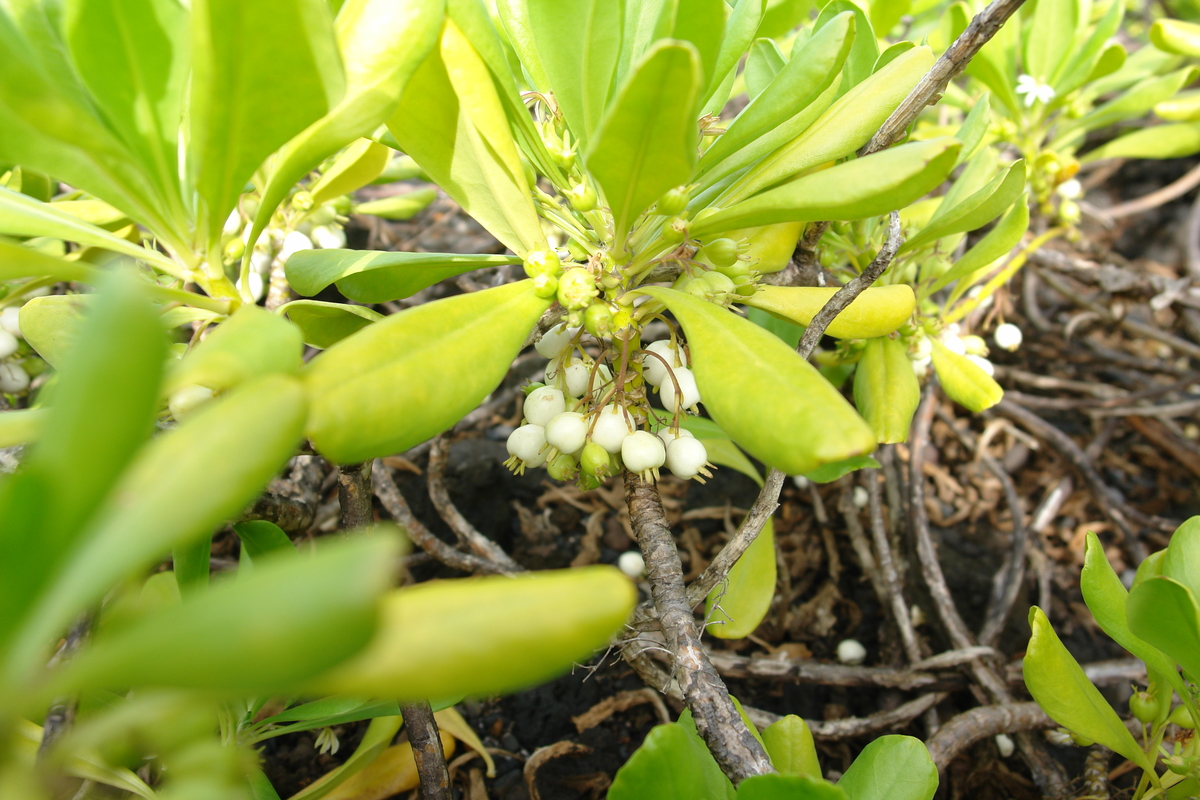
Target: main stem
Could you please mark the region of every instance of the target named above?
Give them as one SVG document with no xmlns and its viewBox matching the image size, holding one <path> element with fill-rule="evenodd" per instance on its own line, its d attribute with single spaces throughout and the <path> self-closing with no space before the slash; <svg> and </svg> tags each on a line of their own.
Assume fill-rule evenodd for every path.
<svg viewBox="0 0 1200 800">
<path fill-rule="evenodd" d="M 735 785 L 750 777 L 776 772 L 763 747 L 749 729 L 734 704 L 725 685 L 703 650 L 692 609 L 687 599 L 682 567 L 656 486 L 627 471 L 624 476 L 626 500 L 634 532 L 645 561 L 652 596 L 666 640 L 667 648 L 675 657 L 674 672 L 686 703 L 692 712 L 699 732 L 723 771 Z"/>
</svg>

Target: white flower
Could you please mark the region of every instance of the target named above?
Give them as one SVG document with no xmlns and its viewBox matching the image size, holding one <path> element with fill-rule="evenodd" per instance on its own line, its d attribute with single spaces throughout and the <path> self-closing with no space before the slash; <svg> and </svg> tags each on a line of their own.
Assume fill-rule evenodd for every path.
<svg viewBox="0 0 1200 800">
<path fill-rule="evenodd" d="M 1031 109 L 1036 102 L 1048 103 L 1055 98 L 1056 92 L 1050 85 L 1042 83 L 1030 75 L 1024 74 L 1019 76 L 1016 89 L 1016 94 L 1025 95 L 1025 106 Z"/>
</svg>

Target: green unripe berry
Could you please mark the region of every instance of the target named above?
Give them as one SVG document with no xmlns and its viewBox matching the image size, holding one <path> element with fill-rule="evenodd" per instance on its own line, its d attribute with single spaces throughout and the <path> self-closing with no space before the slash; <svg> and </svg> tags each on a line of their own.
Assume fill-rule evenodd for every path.
<svg viewBox="0 0 1200 800">
<path fill-rule="evenodd" d="M 748 278 L 751 271 L 749 263 L 740 259 L 736 259 L 730 266 L 716 266 L 715 269 L 720 273 L 734 280 Z"/>
<path fill-rule="evenodd" d="M 545 299 L 549 299 L 556 296 L 558 287 L 558 279 L 551 274 L 540 274 L 534 280 L 534 293 L 539 297 Z"/>
<path fill-rule="evenodd" d="M 235 261 L 243 256 L 245 249 L 245 242 L 239 237 L 235 237 L 228 242 L 224 248 L 224 256 L 226 261 Z"/>
<path fill-rule="evenodd" d="M 1172 711 L 1168 718 L 1168 721 L 1182 728 L 1190 730 L 1195 728 L 1195 722 L 1185 705 L 1178 705 Z"/>
<path fill-rule="evenodd" d="M 559 278 L 557 295 L 558 301 L 564 308 L 573 311 L 585 309 L 599 293 L 594 277 L 586 268 L 575 267 L 565 271 Z"/>
<path fill-rule="evenodd" d="M 670 243 L 676 243 L 684 241 L 687 237 L 688 227 L 688 223 L 687 219 L 681 216 L 674 216 L 664 224 L 661 234 L 662 239 Z"/>
<path fill-rule="evenodd" d="M 331 201 L 328 205 L 339 215 L 343 216 L 347 215 L 352 211 L 353 203 L 349 196 L 341 196 Z"/>
<path fill-rule="evenodd" d="M 566 481 L 573 480 L 577 474 L 578 464 L 573 456 L 563 453 L 561 453 L 546 465 L 547 472 L 553 480 Z"/>
<path fill-rule="evenodd" d="M 555 275 L 561 267 L 561 261 L 557 253 L 549 249 L 531 251 L 524 260 L 523 267 L 528 276 L 534 278 L 540 275 Z"/>
<path fill-rule="evenodd" d="M 747 297 L 753 296 L 757 291 L 757 286 L 751 283 L 744 284 L 736 285 L 735 292 L 738 296 Z"/>
<path fill-rule="evenodd" d="M 704 282 L 709 288 L 710 292 L 714 295 L 718 295 L 727 294 L 734 291 L 735 286 L 732 280 L 727 276 L 718 271 L 709 271 L 700 276 L 698 280 Z"/>
<path fill-rule="evenodd" d="M 607 477 L 612 474 L 610 454 L 602 447 L 593 441 L 589 441 L 582 450 L 580 458 L 580 468 L 583 474 L 599 478 Z"/>
<path fill-rule="evenodd" d="M 737 260 L 739 253 L 738 243 L 728 238 L 719 238 L 708 243 L 699 251 L 698 256 L 708 261 L 715 267 L 719 268 L 732 266 Z"/>
<path fill-rule="evenodd" d="M 1137 691 L 1129 698 L 1129 708 L 1134 717 L 1143 724 L 1151 724 L 1158 715 L 1158 704 L 1153 695 L 1146 691 Z"/>
<path fill-rule="evenodd" d="M 597 302 L 589 305 L 584 314 L 584 328 L 592 335 L 599 339 L 604 339 L 611 335 L 613 323 L 613 315 L 611 310 L 605 302 Z"/>
<path fill-rule="evenodd" d="M 686 186 L 678 186 L 665 193 L 657 202 L 656 213 L 660 215 L 671 216 L 679 214 L 685 210 L 690 198 L 690 192 Z"/>
<path fill-rule="evenodd" d="M 1192 772 L 1196 765 L 1196 757 L 1177 754 L 1162 758 L 1164 765 L 1173 773 L 1179 775 L 1188 775 Z"/>
<path fill-rule="evenodd" d="M 588 183 L 584 182 L 576 185 L 566 191 L 566 197 L 574 209 L 582 213 L 591 211 L 596 208 L 598 198 L 596 192 Z"/>
<path fill-rule="evenodd" d="M 308 211 L 313 207 L 314 203 L 312 195 L 308 191 L 302 190 L 296 193 L 291 200 L 291 204 L 296 210 L 303 211 Z"/>
<path fill-rule="evenodd" d="M 581 471 L 579 475 L 577 486 L 582 491 L 590 491 L 599 488 L 603 482 L 601 478 L 589 474 L 585 472 Z"/>
</svg>

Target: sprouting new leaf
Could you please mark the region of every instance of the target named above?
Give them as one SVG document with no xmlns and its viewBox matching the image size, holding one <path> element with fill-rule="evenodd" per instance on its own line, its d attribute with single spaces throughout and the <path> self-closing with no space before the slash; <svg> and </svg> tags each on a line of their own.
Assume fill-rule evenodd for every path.
<svg viewBox="0 0 1200 800">
<path fill-rule="evenodd" d="M 589 170 L 600 186 L 613 212 L 614 240 L 618 249 L 623 248 L 625 237 L 638 215 L 666 191 L 689 180 L 695 167 L 698 129 L 692 113 L 701 83 L 698 54 L 691 44 L 663 42 L 654 46 L 637 66 L 599 126 L 586 158 Z"/>
<path fill-rule="evenodd" d="M 1087 677 L 1075 659 L 1062 644 L 1042 610 L 1035 606 L 1030 611 L 1029 622 L 1032 632 L 1024 662 L 1025 683 L 1031 694 L 1045 712 L 1055 721 L 1080 736 L 1104 745 L 1149 771 L 1153 766 L 1116 713 Z"/>
<path fill-rule="evenodd" d="M 822 9 L 814 25 L 814 33 L 840 14 L 849 12 L 855 16 L 855 35 L 853 45 L 845 63 L 841 84 L 838 90 L 838 96 L 843 96 L 871 75 L 879 55 L 878 41 L 869 18 L 862 7 L 850 0 L 833 0 Z"/>
<path fill-rule="evenodd" d="M 340 292 L 356 302 L 379 303 L 405 298 L 444 279 L 485 267 L 520 264 L 521 257 L 509 255 L 468 255 L 433 253 L 387 252 L 333 249 L 299 251 L 286 264 L 287 281 L 297 293 L 307 296 L 316 295 L 332 283 L 336 283 Z"/>
<path fill-rule="evenodd" d="M 938 340 L 930 339 L 933 348 L 931 354 L 933 366 L 944 391 L 953 400 L 968 409 L 978 413 L 996 404 L 1003 396 L 1003 391 L 999 384 L 979 366 L 965 356 L 950 350 Z"/>
<path fill-rule="evenodd" d="M 188 114 L 192 177 L 206 205 L 208 237 L 214 241 L 247 182 L 266 157 L 327 112 L 343 96 L 345 81 L 327 4 L 321 0 L 195 0 L 192 4 L 192 48 L 193 70 Z"/>
<path fill-rule="evenodd" d="M 938 771 L 925 746 L 920 740 L 908 736 L 886 735 L 873 740 L 858 756 L 836 785 L 852 800 L 931 800 L 939 786 Z"/>
<path fill-rule="evenodd" d="M 731 229 L 794 221 L 839 220 L 851 221 L 880 215 L 907 205 L 921 197 L 945 180 L 956 160 L 960 145 L 956 139 L 944 137 L 927 141 L 907 144 L 823 169 L 761 193 L 696 220 L 691 229 L 691 235 L 702 238 Z"/>
<path fill-rule="evenodd" d="M 884 336 L 867 339 L 856 370 L 854 384 L 854 398 L 857 409 L 872 428 L 878 441 L 883 444 L 907 441 L 912 418 L 920 401 L 920 388 L 904 345 L 897 339 Z"/>
<path fill-rule="evenodd" d="M 399 143 L 445 192 L 507 247 L 522 256 L 547 246 L 503 104 L 497 93 L 487 65 L 454 22 L 446 20 L 439 43 L 409 81 L 396 112 L 387 124 Z"/>
<path fill-rule="evenodd" d="M 1025 182 L 1025 160 L 1018 160 L 1002 173 L 970 196 L 948 206 L 949 199 L 939 207 L 926 227 L 902 245 L 900 252 L 908 252 L 946 236 L 970 231 L 983 226 L 1008 210 L 1023 194 Z"/>
<path fill-rule="evenodd" d="M 853 302 L 838 314 L 826 329 L 825 334 L 837 338 L 868 338 L 885 336 L 895 331 L 909 320 L 915 307 L 915 297 L 910 287 L 901 283 L 879 287 L 869 287 L 855 298 Z M 755 294 L 744 299 L 746 305 L 761 309 L 795 324 L 807 327 L 815 316 L 840 288 L 836 287 L 783 287 L 763 285 Z"/>
<path fill-rule="evenodd" d="M 307 431 L 316 449 L 336 463 L 353 463 L 406 450 L 444 431 L 468 413 L 500 383 L 531 329 L 550 302 L 534 295 L 530 280 L 421 305 L 384 319 L 337 343 L 311 362 L 304 375 L 312 406 Z"/>
<path fill-rule="evenodd" d="M 341 303 L 331 303 L 309 300 L 297 300 L 281 306 L 278 310 L 286 315 L 300 330 L 304 344 L 321 349 L 325 349 L 369 325 L 383 319 L 383 315 L 366 306 Z"/>
<path fill-rule="evenodd" d="M 795 715 L 787 715 L 773 723 L 762 731 L 762 739 L 773 766 L 783 775 L 807 775 L 819 778 L 822 774 L 811 730 L 803 719 Z"/>
<path fill-rule="evenodd" d="M 732 783 L 725 776 L 693 728 L 677 722 L 653 727 L 643 743 L 617 772 L 608 793 L 610 800 L 641 800 L 652 797 L 658 800 L 733 800 L 736 794 Z"/>
<path fill-rule="evenodd" d="M 868 426 L 818 371 L 769 332 L 725 310 L 684 293 L 658 286 L 641 290 L 667 305 L 684 329 L 692 357 L 693 369 L 704 404 L 713 420 L 739 445 L 760 461 L 792 475 L 810 472 L 823 464 L 870 452 L 876 444 Z"/>
<path fill-rule="evenodd" d="M 1144 581 L 1131 591 L 1127 603 L 1127 618 L 1131 633 L 1159 650 L 1179 664 L 1190 679 L 1200 674 L 1200 613 L 1194 593 L 1188 587 L 1176 580 L 1165 576 L 1159 576 Z"/>
</svg>

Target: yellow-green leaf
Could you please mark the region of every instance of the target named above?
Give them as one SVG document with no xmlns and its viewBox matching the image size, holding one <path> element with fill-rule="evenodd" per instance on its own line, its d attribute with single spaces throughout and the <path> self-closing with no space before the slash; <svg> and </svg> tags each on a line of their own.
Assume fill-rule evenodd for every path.
<svg viewBox="0 0 1200 800">
<path fill-rule="evenodd" d="M 867 339 L 858 364 L 854 384 L 854 399 L 859 412 L 873 429 L 877 440 L 881 443 L 903 442 L 907 440 L 912 418 L 920 401 L 920 388 L 904 346 L 899 340 L 884 336 Z"/>
<path fill-rule="evenodd" d="M 908 285 L 896 284 L 879 287 L 869 287 L 855 298 L 853 302 L 837 315 L 827 328 L 825 334 L 837 338 L 868 338 L 884 336 L 895 331 L 909 320 L 915 307 L 915 295 Z M 837 291 L 839 287 L 783 287 L 763 285 L 755 294 L 742 300 L 745 304 L 768 312 L 777 317 L 805 327 Z"/>
</svg>

